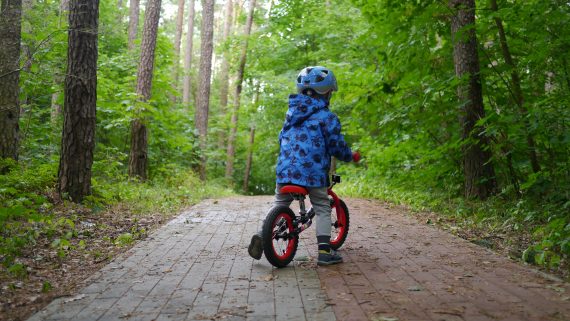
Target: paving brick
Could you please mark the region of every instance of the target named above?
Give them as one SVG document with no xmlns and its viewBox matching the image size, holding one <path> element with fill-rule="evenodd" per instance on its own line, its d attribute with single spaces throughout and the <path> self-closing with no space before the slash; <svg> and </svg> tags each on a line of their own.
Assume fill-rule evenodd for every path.
<svg viewBox="0 0 570 321">
<path fill-rule="evenodd" d="M 275 306 L 274 302 L 249 302 L 247 307 L 248 319 L 250 315 L 254 315 L 255 316 L 260 315 L 264 316 L 265 315 L 275 315 Z"/>
<path fill-rule="evenodd" d="M 79 292 L 87 296 L 73 302 L 63 303 L 66 298 L 59 298 L 29 320 L 264 320 L 327 320 L 373 320 L 394 319 L 410 321 L 481 321 L 485 320 L 550 321 L 570 320 L 570 306 L 567 300 L 570 286 L 544 277 L 534 271 L 433 227 L 418 223 L 413 218 L 388 208 L 381 203 L 347 199 L 351 215 L 350 235 L 340 252 L 346 263 L 328 267 L 316 267 L 317 247 L 313 230 L 301 234 L 296 260 L 284 269 L 275 269 L 263 258 L 259 261 L 248 257 L 247 250 L 251 235 L 259 229 L 266 212 L 271 206 L 271 197 L 233 197 L 219 200 L 206 200 L 186 211 L 93 275 L 86 286 Z"/>
<path fill-rule="evenodd" d="M 199 289 L 176 289 L 172 294 L 166 303 L 161 309 L 161 313 L 166 314 L 177 314 L 183 312 L 188 312 L 191 308 L 199 292 Z"/>
<path fill-rule="evenodd" d="M 96 320 L 107 312 L 107 310 L 118 300 L 115 298 L 99 298 L 94 300 L 87 306 L 78 314 L 74 317 L 77 320 Z M 56 316 L 54 313 L 52 316 Z"/>
</svg>

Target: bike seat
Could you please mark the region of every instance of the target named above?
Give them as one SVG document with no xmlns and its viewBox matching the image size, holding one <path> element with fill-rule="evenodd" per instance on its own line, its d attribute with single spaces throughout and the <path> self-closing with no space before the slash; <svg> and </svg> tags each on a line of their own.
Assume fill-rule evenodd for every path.
<svg viewBox="0 0 570 321">
<path fill-rule="evenodd" d="M 307 189 L 301 186 L 293 185 L 285 185 L 280 189 L 280 193 L 283 194 L 295 194 L 308 195 L 309 193 Z"/>
</svg>

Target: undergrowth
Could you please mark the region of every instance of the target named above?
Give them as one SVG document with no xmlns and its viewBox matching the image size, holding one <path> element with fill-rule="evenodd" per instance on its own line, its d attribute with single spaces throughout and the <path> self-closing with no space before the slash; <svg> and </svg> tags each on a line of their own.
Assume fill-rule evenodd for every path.
<svg viewBox="0 0 570 321">
<path fill-rule="evenodd" d="M 47 238 L 53 251 L 62 258 L 74 250 L 80 250 L 86 246 L 89 239 L 78 225 L 84 223 L 83 217 L 112 210 L 127 211 L 129 215 L 162 214 L 167 217 L 176 214 L 183 208 L 206 198 L 224 196 L 232 193 L 229 189 L 221 187 L 221 184 L 205 183 L 199 180 L 192 171 L 173 164 L 163 164 L 152 173 L 151 179 L 144 183 L 128 180 L 124 172 L 124 165 L 120 160 L 109 158 L 104 161 L 94 162 L 93 193 L 81 204 L 77 205 L 60 198 L 55 191 L 57 176 L 57 162 L 53 161 L 47 163 L 22 165 L 6 159 L 0 166 L 5 169 L 5 174 L 0 175 L 0 260 L 2 272 L 22 280 L 27 274 L 27 267 L 21 263 L 20 257 L 38 242 L 39 238 Z M 128 245 L 145 232 L 134 228 L 132 230 L 117 236 L 109 236 L 108 241 L 118 246 Z"/>
</svg>

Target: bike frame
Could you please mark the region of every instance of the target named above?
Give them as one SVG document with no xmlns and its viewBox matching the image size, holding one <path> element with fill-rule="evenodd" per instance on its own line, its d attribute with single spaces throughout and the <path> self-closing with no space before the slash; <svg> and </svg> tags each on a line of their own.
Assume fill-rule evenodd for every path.
<svg viewBox="0 0 570 321">
<path fill-rule="evenodd" d="M 291 235 L 291 238 L 299 234 L 306 229 L 311 226 L 312 220 L 315 215 L 314 211 L 312 207 L 307 211 L 305 205 L 305 195 L 297 195 L 293 198 L 299 202 L 299 216 L 295 216 L 294 225 L 297 226 L 295 230 Z M 340 182 L 340 176 L 333 174 L 331 186 L 327 188 L 327 194 L 332 197 L 333 202 L 334 206 L 338 208 L 341 206 L 340 202 L 340 198 L 332 190 L 335 185 Z"/>
</svg>

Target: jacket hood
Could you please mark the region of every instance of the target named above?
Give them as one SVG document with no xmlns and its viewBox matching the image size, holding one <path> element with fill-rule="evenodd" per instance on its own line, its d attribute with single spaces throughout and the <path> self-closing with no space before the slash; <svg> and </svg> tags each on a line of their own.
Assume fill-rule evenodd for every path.
<svg viewBox="0 0 570 321">
<path fill-rule="evenodd" d="M 313 98 L 305 95 L 299 94 L 294 94 L 289 96 L 289 107 L 284 125 L 284 129 L 301 124 L 313 114 L 320 110 L 328 107 L 328 103 L 325 99 L 319 98 Z"/>
</svg>

